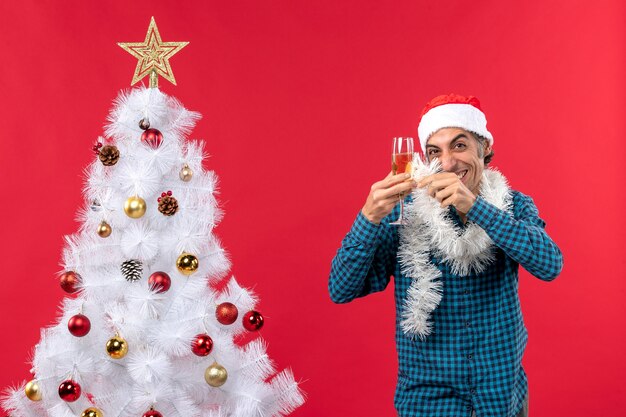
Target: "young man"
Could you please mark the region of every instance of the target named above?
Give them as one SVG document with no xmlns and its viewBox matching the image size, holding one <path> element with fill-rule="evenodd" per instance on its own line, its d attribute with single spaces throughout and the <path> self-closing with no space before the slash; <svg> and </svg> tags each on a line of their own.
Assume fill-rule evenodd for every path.
<svg viewBox="0 0 626 417">
<path fill-rule="evenodd" d="M 477 416 L 511 417 L 528 415 L 528 382 L 521 363 L 527 339 L 517 291 L 519 264 L 539 279 L 550 281 L 560 273 L 563 261 L 560 250 L 544 231 L 545 225 L 530 197 L 509 189 L 505 178 L 499 172 L 486 168 L 493 155 L 493 138 L 486 126 L 486 119 L 476 98 L 453 95 L 435 97 L 424 109 L 418 128 L 420 143 L 429 164 L 420 164 L 413 180 L 406 174 L 390 175 L 373 185 L 365 203 L 332 263 L 329 285 L 331 299 L 339 304 L 385 289 L 392 275 L 395 279 L 396 319 L 396 341 L 399 358 L 399 371 L 394 403 L 400 416 Z M 405 208 L 406 223 L 401 226 L 389 225 L 399 214 L 398 195 L 411 194 L 412 200 Z"/>
</svg>

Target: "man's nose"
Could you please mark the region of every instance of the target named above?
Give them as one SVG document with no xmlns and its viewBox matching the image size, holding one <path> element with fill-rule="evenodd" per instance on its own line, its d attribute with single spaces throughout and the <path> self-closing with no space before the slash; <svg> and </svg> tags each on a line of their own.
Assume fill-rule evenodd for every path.
<svg viewBox="0 0 626 417">
<path fill-rule="evenodd" d="M 456 162 L 452 155 L 448 154 L 442 154 L 439 159 L 443 170 L 449 172 L 453 172 L 455 167 Z"/>
</svg>

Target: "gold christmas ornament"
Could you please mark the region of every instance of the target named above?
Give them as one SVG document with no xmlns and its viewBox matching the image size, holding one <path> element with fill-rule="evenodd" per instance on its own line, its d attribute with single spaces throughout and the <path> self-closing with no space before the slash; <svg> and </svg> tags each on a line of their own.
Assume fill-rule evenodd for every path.
<svg viewBox="0 0 626 417">
<path fill-rule="evenodd" d="M 176 266 L 181 273 L 188 276 L 194 273 L 198 269 L 199 263 L 197 257 L 191 254 L 187 253 L 182 253 L 178 258 L 176 262 Z"/>
<path fill-rule="evenodd" d="M 158 76 L 161 76 L 176 86 L 176 82 L 172 70 L 170 66 L 169 59 L 187 45 L 190 42 L 162 42 L 154 17 L 152 17 L 149 26 L 144 42 L 141 43 L 137 42 L 132 43 L 126 42 L 118 43 L 119 46 L 138 59 L 138 61 L 131 84 L 133 85 L 148 75 L 150 75 L 150 88 L 158 88 Z"/>
<path fill-rule="evenodd" d="M 87 408 L 81 415 L 81 417 L 103 417 L 103 415 L 102 411 L 97 408 L 93 407 L 89 407 L 91 408 Z"/>
<path fill-rule="evenodd" d="M 42 398 L 42 396 L 40 388 L 36 380 L 32 380 L 26 384 L 25 389 L 25 393 L 28 399 L 32 401 L 40 401 Z"/>
<path fill-rule="evenodd" d="M 97 230 L 98 235 L 103 238 L 109 237 L 112 231 L 111 227 L 107 222 L 103 220 L 98 227 Z"/>
<path fill-rule="evenodd" d="M 128 344 L 125 339 L 117 335 L 107 341 L 106 347 L 107 353 L 111 358 L 116 359 L 120 359 L 124 357 L 128 352 Z"/>
<path fill-rule="evenodd" d="M 124 210 L 126 214 L 130 217 L 135 219 L 140 218 L 145 214 L 146 210 L 146 202 L 141 198 L 137 196 L 132 196 L 134 197 L 129 197 L 126 201 L 124 205 Z"/>
<path fill-rule="evenodd" d="M 219 387 L 223 385 L 226 381 L 228 376 L 226 369 L 222 366 L 215 362 L 205 370 L 205 379 L 208 384 L 213 387 Z"/>
<path fill-rule="evenodd" d="M 190 167 L 189 167 L 186 163 L 181 170 L 179 174 L 180 179 L 185 182 L 189 182 L 192 178 L 193 174 L 193 172 Z"/>
</svg>

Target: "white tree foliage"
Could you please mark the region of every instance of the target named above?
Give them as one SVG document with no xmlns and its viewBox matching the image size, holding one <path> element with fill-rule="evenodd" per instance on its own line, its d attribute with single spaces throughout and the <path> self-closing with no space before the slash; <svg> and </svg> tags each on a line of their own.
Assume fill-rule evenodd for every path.
<svg viewBox="0 0 626 417">
<path fill-rule="evenodd" d="M 241 348 L 233 339 L 246 331 L 240 321 L 244 313 L 255 308 L 257 299 L 253 293 L 243 288 L 231 277 L 225 289 L 218 293 L 212 286 L 224 278 L 230 267 L 229 259 L 212 231 L 222 216 L 215 198 L 217 178 L 214 173 L 203 169 L 203 143 L 185 140 L 201 116 L 186 109 L 175 99 L 154 88 L 141 87 L 120 93 L 108 118 L 104 142 L 118 147 L 121 155 L 116 165 L 108 167 L 96 159 L 86 170 L 85 203 L 78 216 L 81 226 L 75 235 L 67 236 L 63 256 L 63 270 L 79 273 L 82 279 L 78 295 L 64 299 L 56 325 L 43 329 L 34 353 L 33 372 L 42 392 L 42 400 L 35 402 L 25 398 L 24 384 L 6 390 L 2 404 L 12 417 L 77 417 L 88 407 L 98 407 L 105 417 L 140 417 L 153 406 L 166 417 L 214 416 L 260 417 L 287 415 L 304 402 L 303 394 L 289 369 L 278 373 L 266 352 L 265 344 L 259 337 Z M 162 132 L 164 140 L 156 150 L 142 142 L 139 121 L 144 118 Z M 231 325 L 222 325 L 216 320 L 215 307 L 226 300 L 236 305 L 240 313 L 238 321 Z M 218 388 L 207 385 L 203 371 L 215 361 L 228 370 L 227 382 Z M 117 333 L 127 341 L 130 350 L 124 358 L 116 360 L 107 356 L 105 343 Z M 91 331 L 85 337 L 75 337 L 68 332 L 68 320 L 77 313 L 85 314 L 91 321 Z M 59 383 L 71 378 L 81 385 L 83 394 L 76 402 L 65 402 L 58 395 Z M 147 201 L 147 211 L 143 217 L 133 220 L 124 213 L 123 206 L 127 198 L 136 195 Z M 198 357 L 191 352 L 191 342 L 198 333 L 208 333 L 214 342 L 213 351 L 206 357 Z M 126 282 L 119 267 L 129 258 L 143 263 L 143 276 L 139 282 Z M 180 205 L 175 215 L 166 217 L 158 211 L 157 198 L 170 189 Z M 176 260 L 183 251 L 197 255 L 199 269 L 189 277 L 176 269 Z M 165 271 L 171 278 L 171 289 L 159 294 L 148 286 L 148 276 L 155 271 Z M 101 238 L 94 231 L 103 220 L 114 230 L 108 238 Z M 180 180 L 179 173 L 185 163 L 194 171 L 190 182 Z"/>
</svg>

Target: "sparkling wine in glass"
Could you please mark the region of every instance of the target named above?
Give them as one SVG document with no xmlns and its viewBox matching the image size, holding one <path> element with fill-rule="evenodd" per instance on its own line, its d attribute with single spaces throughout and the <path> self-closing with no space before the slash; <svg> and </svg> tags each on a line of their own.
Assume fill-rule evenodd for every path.
<svg viewBox="0 0 626 417">
<path fill-rule="evenodd" d="M 411 164 L 413 157 L 414 150 L 413 143 L 413 138 L 409 137 L 396 137 L 393 139 L 392 160 L 392 172 L 394 175 L 402 173 L 411 173 Z M 399 225 L 403 224 L 403 204 L 404 196 L 399 194 L 400 208 L 400 215 L 396 221 L 388 223 L 392 225 Z"/>
</svg>

